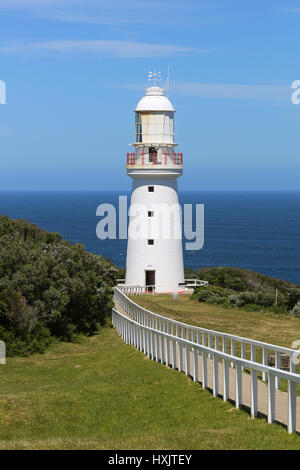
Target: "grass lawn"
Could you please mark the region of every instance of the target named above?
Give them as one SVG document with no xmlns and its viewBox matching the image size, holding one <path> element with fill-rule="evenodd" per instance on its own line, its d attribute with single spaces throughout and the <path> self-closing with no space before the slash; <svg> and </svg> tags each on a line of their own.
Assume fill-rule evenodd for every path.
<svg viewBox="0 0 300 470">
<path fill-rule="evenodd" d="M 51 346 L 45 355 L 8 359 L 6 366 L 0 366 L 1 387 L 0 392 L 0 449 L 236 449 L 300 449 L 300 439 L 298 435 L 288 435 L 285 428 L 277 424 L 268 425 L 264 419 L 251 420 L 246 412 L 234 409 L 231 404 L 213 398 L 211 394 L 193 382 L 183 374 L 151 361 L 133 347 L 125 344 L 113 329 L 105 328 L 95 337 L 83 340 L 81 344 L 59 343 Z"/>
<path fill-rule="evenodd" d="M 291 348 L 292 342 L 300 339 L 300 318 L 296 318 L 286 314 L 276 314 L 272 312 L 247 312 L 243 310 L 234 308 L 227 309 L 219 306 L 200 302 L 196 300 L 191 300 L 189 295 L 180 295 L 177 300 L 174 300 L 171 295 L 140 295 L 131 297 L 132 300 L 147 309 L 159 314 L 196 326 L 228 333 L 273 344 Z M 281 390 L 287 390 L 287 381 L 281 380 Z M 261 362 L 261 356 L 259 348 L 257 351 L 257 360 Z M 250 348 L 247 346 L 247 358 L 250 358 Z M 300 385 L 297 389 L 298 396 L 300 394 Z M 300 374 L 300 364 L 296 369 Z M 237 348 L 237 354 L 241 353 Z M 230 345 L 228 344 L 228 353 Z"/>
</svg>

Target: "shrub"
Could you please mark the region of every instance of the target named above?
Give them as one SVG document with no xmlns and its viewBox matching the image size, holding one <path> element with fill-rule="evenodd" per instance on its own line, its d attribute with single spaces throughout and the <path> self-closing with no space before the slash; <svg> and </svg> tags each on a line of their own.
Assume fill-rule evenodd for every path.
<svg viewBox="0 0 300 470">
<path fill-rule="evenodd" d="M 230 268 L 211 268 L 207 271 L 200 269 L 199 274 L 200 278 L 209 282 L 209 284 L 215 285 L 221 287 L 231 289 L 237 291 L 243 291 L 246 287 L 246 285 L 240 274 Z"/>
<path fill-rule="evenodd" d="M 238 307 L 242 307 L 247 304 L 255 304 L 256 302 L 256 294 L 254 293 L 246 291 L 239 294 L 229 296 L 229 302 L 234 306 Z"/>
<path fill-rule="evenodd" d="M 300 317 L 300 301 L 297 302 L 297 303 L 290 312 L 293 316 L 298 317 Z"/>
<path fill-rule="evenodd" d="M 86 252 L 82 244 L 72 244 L 62 238 L 59 234 L 49 233 L 21 220 L 14 221 L 3 215 L 0 219 L 0 316 L 1 334 L 8 338 L 10 351 L 20 352 L 30 351 L 29 343 L 36 352 L 39 340 L 41 352 L 46 347 L 48 331 L 54 337 L 71 342 L 80 332 L 89 335 L 94 333 L 110 315 L 112 306 L 112 289 L 116 281 L 117 269 L 110 263 L 99 256 Z M 14 340 L 16 349 L 11 346 Z"/>
<path fill-rule="evenodd" d="M 289 309 L 293 309 L 293 307 L 297 305 L 297 304 L 300 300 L 300 289 L 299 289 L 293 288 L 295 289 L 289 289 L 287 293 L 287 308 Z"/>
<path fill-rule="evenodd" d="M 224 290 L 224 289 L 218 287 L 208 286 L 207 287 L 203 286 L 198 288 L 196 288 L 194 293 L 193 298 L 195 298 L 200 302 L 204 302 L 212 304 L 220 304 L 227 301 L 227 296 Z"/>
<path fill-rule="evenodd" d="M 31 332 L 26 335 L 28 336 L 20 336 L 17 332 L 12 329 L 9 330 L 0 325 L 0 336 L 1 340 L 5 342 L 6 348 L 6 353 L 7 357 L 18 356 L 27 356 L 34 353 L 44 353 L 49 345 L 53 342 L 53 339 L 50 332 L 45 326 L 40 323 L 38 323 Z"/>
<path fill-rule="evenodd" d="M 287 295 L 290 291 L 297 290 L 298 300 L 300 300 L 300 290 L 298 286 L 290 282 L 277 279 L 247 269 L 227 267 L 224 267 L 219 267 L 201 268 L 197 271 L 187 268 L 185 271 L 185 277 L 201 279 L 209 281 L 210 285 L 214 285 L 240 292 L 246 291 L 267 293 L 275 296 L 275 289 L 278 289 L 278 301 L 286 300 Z M 296 299 L 290 308 L 296 304 Z"/>
<path fill-rule="evenodd" d="M 208 291 L 201 293 L 200 288 L 196 289 L 193 298 L 203 302 L 220 304 L 226 308 L 234 307 L 241 308 L 248 311 L 263 311 L 267 309 L 276 313 L 288 313 L 300 299 L 300 289 L 296 285 L 289 282 L 276 279 L 246 269 L 225 267 L 214 267 L 210 268 L 201 268 L 198 272 L 189 268 L 185 270 L 185 276 L 191 278 L 201 279 L 209 281 L 209 287 L 201 288 Z M 275 306 L 276 291 L 277 289 L 277 306 Z"/>
</svg>

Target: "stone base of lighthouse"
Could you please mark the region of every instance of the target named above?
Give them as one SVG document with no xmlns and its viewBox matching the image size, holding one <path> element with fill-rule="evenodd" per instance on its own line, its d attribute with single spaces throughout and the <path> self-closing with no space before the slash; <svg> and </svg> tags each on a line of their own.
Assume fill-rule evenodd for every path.
<svg viewBox="0 0 300 470">
<path fill-rule="evenodd" d="M 178 174 L 169 172 L 158 176 L 156 171 L 155 176 L 136 174 L 129 174 L 133 179 L 133 187 L 130 206 L 130 215 L 128 231 L 127 259 L 126 268 L 126 285 L 148 286 L 147 291 L 164 292 L 178 292 L 184 289 L 184 271 L 181 232 L 181 217 L 177 191 L 177 180 Z"/>
</svg>

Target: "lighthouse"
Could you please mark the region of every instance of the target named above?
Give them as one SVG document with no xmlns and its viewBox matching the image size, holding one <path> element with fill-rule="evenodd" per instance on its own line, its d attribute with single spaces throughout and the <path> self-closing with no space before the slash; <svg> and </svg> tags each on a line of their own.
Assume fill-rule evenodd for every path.
<svg viewBox="0 0 300 470">
<path fill-rule="evenodd" d="M 135 140 L 133 144 L 134 152 L 127 154 L 127 173 L 132 179 L 132 192 L 130 201 L 125 285 L 130 286 L 144 286 L 146 292 L 178 292 L 184 289 L 184 268 L 183 264 L 181 214 L 177 190 L 177 180 L 183 173 L 183 158 L 182 153 L 175 152 L 176 146 L 174 139 L 174 117 L 175 111 L 163 88 L 156 85 L 154 80 L 154 86 L 146 87 L 146 94 L 138 103 L 135 110 Z"/>
</svg>

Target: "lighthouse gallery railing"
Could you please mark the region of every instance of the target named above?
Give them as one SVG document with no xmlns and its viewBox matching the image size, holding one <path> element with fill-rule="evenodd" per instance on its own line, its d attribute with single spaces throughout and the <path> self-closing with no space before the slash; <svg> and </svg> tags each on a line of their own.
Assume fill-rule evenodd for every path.
<svg viewBox="0 0 300 470">
<path fill-rule="evenodd" d="M 183 153 L 177 153 L 169 154 L 165 153 L 161 154 L 146 154 L 127 153 L 127 165 L 130 166 L 170 166 L 168 165 L 175 166 L 183 166 Z"/>
<path fill-rule="evenodd" d="M 197 327 L 156 314 L 140 306 L 127 297 L 128 296 L 118 288 L 114 287 L 114 297 L 116 305 L 120 307 L 121 312 L 114 308 L 112 312 L 112 321 L 118 332 L 126 342 L 132 344 L 152 359 L 183 371 L 188 375 L 190 374 L 190 355 L 193 355 L 193 381 L 198 382 L 198 356 L 201 355 L 202 361 L 202 387 L 207 389 L 207 360 L 212 359 L 213 375 L 213 394 L 216 398 L 219 392 L 218 388 L 219 360 L 223 366 L 223 400 L 227 401 L 229 397 L 229 366 L 235 369 L 235 399 L 236 409 L 242 405 L 242 370 L 250 371 L 251 417 L 257 416 L 258 410 L 258 394 L 257 389 L 258 375 L 261 374 L 262 380 L 268 382 L 268 406 L 267 415 L 269 424 L 275 420 L 275 389 L 280 387 L 280 379 L 288 380 L 287 428 L 289 433 L 296 432 L 297 400 L 297 384 L 300 384 L 300 375 L 296 374 L 295 363 L 300 351 L 295 350 L 212 330 Z M 280 370 L 280 357 L 282 353 L 289 356 L 289 371 Z M 275 356 L 275 367 L 269 367 L 268 362 L 268 355 L 271 350 Z M 262 362 L 258 361 L 258 350 L 261 354 Z M 185 353 L 185 367 L 183 363 L 183 349 Z M 246 358 L 248 354 L 250 348 L 250 359 Z"/>
</svg>

